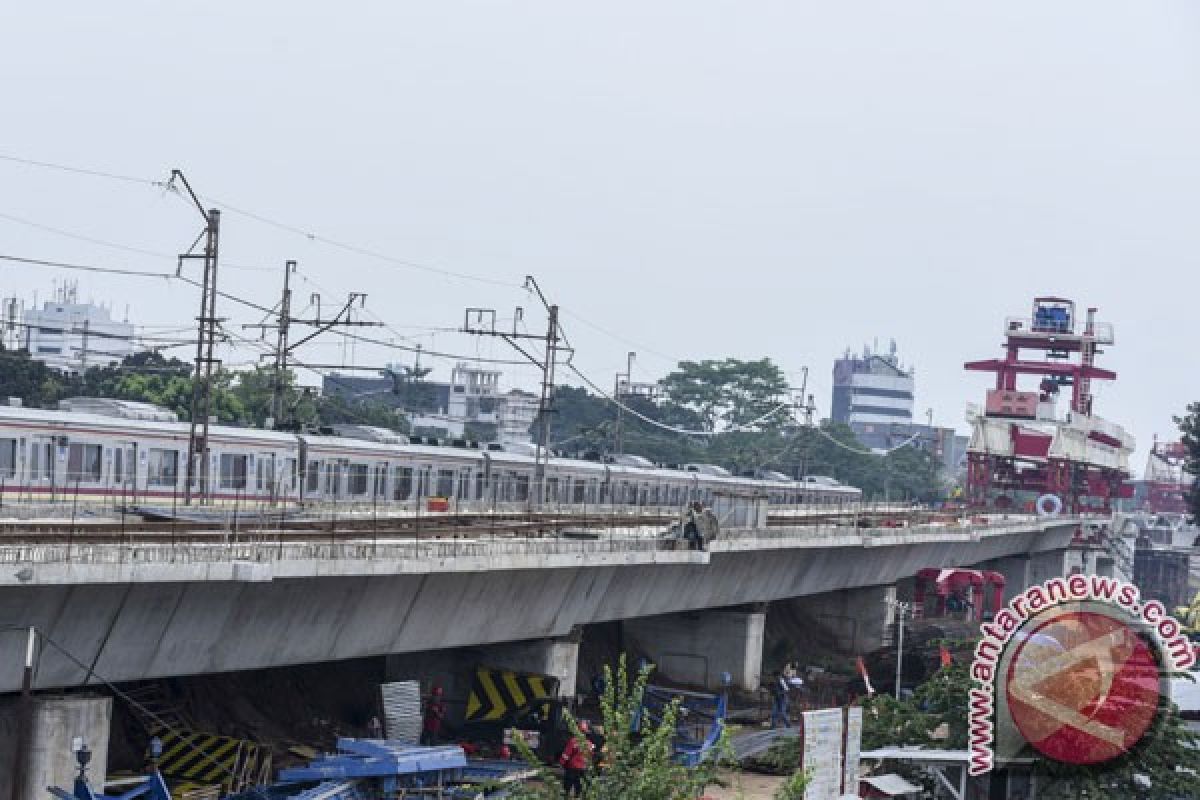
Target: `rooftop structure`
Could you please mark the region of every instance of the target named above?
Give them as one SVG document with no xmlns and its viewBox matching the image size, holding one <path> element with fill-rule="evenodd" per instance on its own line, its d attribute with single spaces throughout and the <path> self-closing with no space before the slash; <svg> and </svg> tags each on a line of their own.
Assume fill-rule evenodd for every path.
<svg viewBox="0 0 1200 800">
<path fill-rule="evenodd" d="M 482 428 L 493 427 L 496 435 L 487 437 L 508 445 L 531 442 L 529 431 L 538 411 L 538 396 L 516 389 L 503 392 L 500 387 L 502 373 L 460 362 L 453 368 L 450 382 L 427 381 L 416 378 L 401 377 L 406 372 L 397 367 L 390 375 L 375 377 L 350 376 L 338 374 L 325 376 L 322 389 L 324 393 L 354 401 L 367 400 L 384 403 L 404 412 L 408 417 L 415 432 L 425 435 L 459 438 L 477 435 Z"/>
<path fill-rule="evenodd" d="M 25 311 L 23 316 L 24 338 L 23 345 L 34 359 L 45 362 L 48 366 L 70 372 L 81 372 L 92 366 L 103 366 L 118 362 L 137 351 L 133 340 L 134 328 L 129 322 L 112 320 L 109 309 L 90 303 L 79 303 L 77 289 L 73 284 L 65 284 L 58 289 L 54 300 L 45 302 L 42 308 Z"/>
<path fill-rule="evenodd" d="M 856 430 L 863 425 L 884 425 L 913 422 L 913 414 L 915 379 L 913 370 L 904 368 L 896 354 L 896 346 L 893 340 L 888 353 L 883 354 L 865 346 L 861 356 L 852 355 L 848 349 L 843 357 L 834 362 L 831 414 L 832 421 L 844 423 Z"/>
</svg>

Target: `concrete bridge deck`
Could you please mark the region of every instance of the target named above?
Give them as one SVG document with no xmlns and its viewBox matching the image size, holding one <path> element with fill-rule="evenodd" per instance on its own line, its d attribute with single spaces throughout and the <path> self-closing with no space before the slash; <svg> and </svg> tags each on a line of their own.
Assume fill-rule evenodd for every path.
<svg viewBox="0 0 1200 800">
<path fill-rule="evenodd" d="M 19 689 L 21 651 L 18 632 L 2 633 L 2 628 L 34 625 L 72 657 L 46 647 L 34 683 L 41 688 L 72 686 L 104 679 L 116 681 L 258 668 L 562 636 L 591 623 L 735 606 L 894 583 L 927 566 L 966 566 L 1016 556 L 1060 551 L 1068 546 L 1079 520 L 1063 519 L 1012 518 L 979 524 L 870 529 L 834 526 L 727 530 L 704 552 L 681 550 L 641 529 L 610 530 L 595 538 L 347 539 L 297 542 L 262 540 L 221 544 L 172 543 L 0 544 L 0 643 L 0 673 L 0 692 Z"/>
</svg>

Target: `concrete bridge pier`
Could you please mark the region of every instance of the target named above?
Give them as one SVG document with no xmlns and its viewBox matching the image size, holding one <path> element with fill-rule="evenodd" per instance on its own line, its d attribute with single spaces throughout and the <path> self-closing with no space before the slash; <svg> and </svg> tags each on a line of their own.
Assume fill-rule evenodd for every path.
<svg viewBox="0 0 1200 800">
<path fill-rule="evenodd" d="M 624 622 L 624 634 L 635 651 L 645 653 L 663 675 L 679 682 L 701 686 L 715 690 L 722 688 L 721 674 L 729 672 L 734 686 L 751 692 L 758 688 L 762 662 L 766 612 L 759 610 L 731 610 L 717 609 L 630 619 Z"/>
<path fill-rule="evenodd" d="M 1030 554 L 1029 559 L 1029 581 L 1023 588 L 1042 583 L 1052 578 L 1061 577 L 1069 574 L 1069 550 L 1063 549 Z M 1006 591 L 1006 597 L 1011 597 L 1012 593 Z"/>
<path fill-rule="evenodd" d="M 487 666 L 524 672 L 554 676 L 559 682 L 559 697 L 570 697 L 575 695 L 580 643 L 578 634 L 566 637 L 538 639 L 494 645 L 483 648 L 485 662 Z"/>
<path fill-rule="evenodd" d="M 894 584 L 840 590 L 772 603 L 772 612 L 784 613 L 787 606 L 819 626 L 826 633 L 835 638 L 837 651 L 849 655 L 859 655 L 875 650 L 883 645 L 886 631 L 895 623 L 895 604 L 898 592 Z"/>
<path fill-rule="evenodd" d="M 1033 556 L 1026 554 L 1019 554 L 987 562 L 980 567 L 983 569 L 998 572 L 1004 576 L 1006 582 L 1004 590 L 1004 598 L 1005 604 L 1013 597 L 1032 585 L 1031 581 Z"/>
<path fill-rule="evenodd" d="M 80 737 L 92 753 L 88 773 L 94 782 L 102 782 L 106 770 L 112 712 L 112 698 L 91 694 L 43 696 L 34 695 L 31 699 L 31 723 L 23 769 L 18 770 L 18 733 L 20 729 L 21 696 L 11 695 L 0 698 L 0 788 L 8 790 L 18 775 L 22 775 L 16 796 L 17 800 L 41 800 L 47 796 L 46 787 L 52 786 L 70 789 L 78 772 L 77 761 L 72 746 L 74 737 Z"/>
</svg>

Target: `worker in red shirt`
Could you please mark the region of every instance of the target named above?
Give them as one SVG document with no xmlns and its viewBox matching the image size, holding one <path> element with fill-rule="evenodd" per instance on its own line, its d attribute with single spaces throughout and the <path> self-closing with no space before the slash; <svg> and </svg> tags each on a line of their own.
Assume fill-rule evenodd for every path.
<svg viewBox="0 0 1200 800">
<path fill-rule="evenodd" d="M 440 734 L 443 721 L 446 715 L 446 707 L 443 701 L 443 690 L 441 686 L 435 685 L 432 690 L 431 697 L 427 700 L 420 741 L 422 745 L 433 745 L 437 744 Z"/>
<path fill-rule="evenodd" d="M 588 721 L 580 721 L 578 726 L 581 736 L 572 735 L 568 740 L 559 761 L 564 770 L 564 790 L 568 796 L 574 794 L 583 795 L 583 779 L 586 774 L 592 758 L 594 746 L 586 737 L 589 731 Z"/>
</svg>

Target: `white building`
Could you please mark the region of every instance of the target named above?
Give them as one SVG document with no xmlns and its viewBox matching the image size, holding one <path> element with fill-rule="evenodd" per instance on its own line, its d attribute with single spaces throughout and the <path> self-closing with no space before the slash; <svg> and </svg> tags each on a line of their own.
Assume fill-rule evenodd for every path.
<svg viewBox="0 0 1200 800">
<path fill-rule="evenodd" d="M 74 285 L 64 285 L 57 290 L 55 300 L 45 302 L 41 309 L 30 309 L 24 313 L 24 345 L 33 359 L 45 362 L 48 366 L 70 372 L 81 372 L 88 368 L 116 363 L 135 352 L 134 327 L 127 322 L 114 321 L 108 308 L 88 303 L 78 303 L 77 290 Z"/>
<path fill-rule="evenodd" d="M 452 370 L 450 384 L 431 384 L 445 391 L 444 404 L 435 412 L 410 415 L 409 419 L 414 429 L 437 431 L 441 435 L 457 438 L 466 435 L 468 425 L 495 425 L 497 442 L 508 445 L 531 442 L 530 428 L 537 416 L 539 397 L 515 388 L 501 394 L 500 387 L 501 372 L 477 367 L 461 362 Z"/>
<path fill-rule="evenodd" d="M 532 443 L 530 429 L 537 417 L 539 408 L 539 397 L 516 388 L 503 395 L 501 404 L 498 409 L 498 438 L 501 443 L 507 445 Z"/>
<path fill-rule="evenodd" d="M 862 425 L 884 426 L 911 424 L 913 420 L 915 379 L 913 371 L 902 366 L 897 357 L 894 342 L 888 353 L 884 354 L 865 347 L 861 358 L 848 353 L 834 363 L 834 383 L 831 416 L 834 421 L 846 423 L 857 432 Z"/>
</svg>

